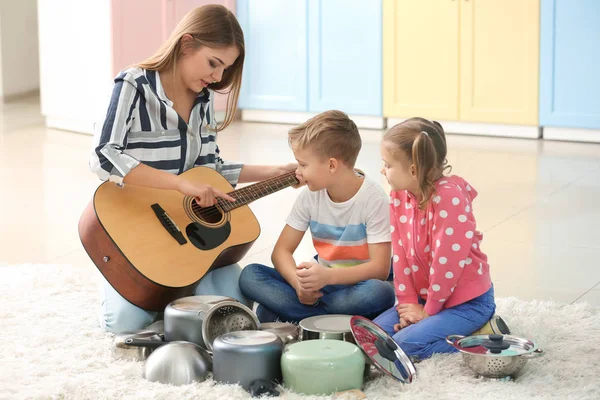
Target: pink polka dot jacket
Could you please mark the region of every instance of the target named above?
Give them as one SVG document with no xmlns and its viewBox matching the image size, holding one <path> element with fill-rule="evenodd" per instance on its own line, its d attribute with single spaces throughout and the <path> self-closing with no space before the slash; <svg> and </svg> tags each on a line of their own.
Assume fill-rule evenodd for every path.
<svg viewBox="0 0 600 400">
<path fill-rule="evenodd" d="M 457 176 L 442 177 L 436 184 L 436 191 L 424 209 L 420 211 L 416 197 L 407 191 L 391 191 L 390 208 L 393 254 L 394 286 L 399 304 L 417 304 L 420 296 L 425 302 L 424 310 L 429 315 L 433 315 L 446 308 L 450 308 L 476 298 L 489 290 L 492 284 L 486 255 L 480 249 L 482 234 L 476 230 L 476 222 L 472 208 L 472 202 L 478 194 L 465 180 Z"/>
</svg>

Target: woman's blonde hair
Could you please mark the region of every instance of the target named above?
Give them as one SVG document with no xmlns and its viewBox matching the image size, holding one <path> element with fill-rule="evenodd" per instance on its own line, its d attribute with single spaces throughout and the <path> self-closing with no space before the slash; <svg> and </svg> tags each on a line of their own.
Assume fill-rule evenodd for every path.
<svg viewBox="0 0 600 400">
<path fill-rule="evenodd" d="M 446 159 L 447 151 L 445 134 L 441 125 L 436 121 L 430 121 L 423 118 L 414 117 L 404 121 L 394 126 L 383 136 L 383 144 L 394 154 L 397 150 L 401 150 L 411 164 L 415 166 L 420 194 L 422 197 L 418 207 L 423 208 L 435 192 L 435 182 L 444 175 L 445 170 L 452 170 Z"/>
<path fill-rule="evenodd" d="M 233 13 L 223 6 L 213 4 L 196 8 L 185 15 L 179 23 L 169 38 L 157 51 L 154 55 L 138 64 L 142 68 L 161 72 L 167 70 L 175 70 L 176 63 L 183 51 L 182 37 L 188 33 L 195 40 L 188 43 L 195 48 L 206 46 L 212 48 L 226 48 L 232 46 L 236 46 L 239 52 L 237 59 L 224 73 L 220 82 L 212 83 L 207 87 L 219 93 L 228 93 L 227 106 L 225 120 L 217 129 L 219 131 L 227 127 L 234 119 L 237 107 L 237 103 L 240 91 L 245 53 L 245 47 L 242 29 Z"/>
</svg>

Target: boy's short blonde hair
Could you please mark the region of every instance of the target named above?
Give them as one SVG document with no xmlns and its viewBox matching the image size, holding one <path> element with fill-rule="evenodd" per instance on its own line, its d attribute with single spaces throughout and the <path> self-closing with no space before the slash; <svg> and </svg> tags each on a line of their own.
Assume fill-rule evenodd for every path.
<svg viewBox="0 0 600 400">
<path fill-rule="evenodd" d="M 313 151 L 324 158 L 335 158 L 352 168 L 355 164 L 357 158 L 362 144 L 358 129 L 353 121 L 343 112 L 336 110 L 331 110 L 319 114 L 311 118 L 305 122 L 291 129 L 288 134 L 290 146 L 302 149 L 306 148 L 310 146 Z"/>
</svg>

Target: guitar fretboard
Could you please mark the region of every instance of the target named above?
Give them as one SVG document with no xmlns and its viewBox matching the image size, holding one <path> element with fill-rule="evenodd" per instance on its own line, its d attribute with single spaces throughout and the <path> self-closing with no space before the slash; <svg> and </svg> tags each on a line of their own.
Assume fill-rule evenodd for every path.
<svg viewBox="0 0 600 400">
<path fill-rule="evenodd" d="M 272 178 L 262 181 L 228 193 L 232 197 L 237 201 L 232 202 L 219 198 L 218 203 L 221 209 L 227 212 L 263 197 L 299 183 L 295 175 L 295 171 L 291 171 L 291 172 Z"/>
</svg>

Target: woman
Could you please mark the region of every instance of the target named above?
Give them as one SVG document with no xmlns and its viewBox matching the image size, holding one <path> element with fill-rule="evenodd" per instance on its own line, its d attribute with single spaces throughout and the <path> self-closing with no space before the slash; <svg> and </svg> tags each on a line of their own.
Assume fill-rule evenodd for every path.
<svg viewBox="0 0 600 400">
<path fill-rule="evenodd" d="M 294 169 L 296 165 L 278 166 L 254 166 L 222 161 L 216 141 L 218 132 L 228 126 L 234 118 L 240 88 L 244 58 L 244 40 L 242 30 L 234 15 L 222 5 L 207 5 L 193 10 L 185 16 L 168 39 L 153 56 L 137 65 L 121 72 L 116 78 L 112 96 L 102 130 L 95 135 L 93 152 L 90 163 L 91 169 L 103 180 L 108 180 L 120 185 L 134 185 L 167 190 L 176 190 L 187 196 L 194 196 L 201 207 L 212 206 L 219 197 L 233 202 L 231 197 L 211 186 L 186 180 L 178 174 L 196 166 L 210 167 L 222 174 L 231 184 L 264 180 Z M 134 306 L 121 296 L 105 281 L 100 324 L 113 333 L 143 328 L 153 322 L 158 314 Z M 214 270 L 204 276 L 196 290 L 196 294 L 214 294 L 232 297 L 249 304 L 238 288 L 238 280 L 241 268 L 236 264 Z M 213 103 L 214 91 L 229 91 L 225 121 L 220 125 L 216 123 Z"/>
</svg>

